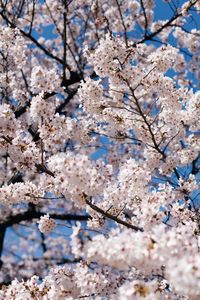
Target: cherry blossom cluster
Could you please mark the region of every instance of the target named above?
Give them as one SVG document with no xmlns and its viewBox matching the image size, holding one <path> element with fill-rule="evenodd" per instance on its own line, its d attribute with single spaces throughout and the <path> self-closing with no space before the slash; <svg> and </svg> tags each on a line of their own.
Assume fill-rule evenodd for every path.
<svg viewBox="0 0 200 300">
<path fill-rule="evenodd" d="M 0 33 L 0 45 L 1 53 L 0 55 L 2 64 L 1 62 L 0 68 L 1 76 L 0 75 L 1 80 L 0 91 L 4 93 L 8 96 L 11 96 L 17 99 L 20 103 L 24 103 L 27 97 L 27 93 L 23 89 L 22 78 L 22 74 L 19 70 L 23 69 L 26 63 L 26 56 L 27 52 L 26 43 L 24 38 L 21 34 L 19 29 L 15 28 L 16 29 L 6 26 L 1 26 Z M 16 82 L 19 82 L 17 86 Z M 18 70 L 18 72 L 15 71 Z M 21 92 L 20 90 L 21 87 Z"/>
<path fill-rule="evenodd" d="M 43 233 L 50 233 L 55 227 L 55 222 L 54 220 L 50 218 L 49 214 L 45 215 L 40 217 L 40 221 L 38 222 L 38 226 L 39 230 Z"/>
<path fill-rule="evenodd" d="M 41 187 L 37 187 L 36 185 L 31 182 L 27 182 L 25 183 L 18 183 L 7 185 L 8 186 L 5 185 L 0 188 L 0 198 L 1 204 L 8 205 L 10 205 L 22 202 L 33 203 L 37 204 L 39 201 L 40 197 L 44 196 L 43 195 L 43 191 L 42 193 Z"/>
<path fill-rule="evenodd" d="M 33 93 L 47 92 L 51 93 L 52 92 L 56 92 L 59 88 L 60 84 L 59 80 L 59 76 L 55 70 L 51 68 L 50 70 L 46 70 L 43 68 L 39 66 L 37 66 L 33 68 L 31 75 L 31 89 Z"/>
<path fill-rule="evenodd" d="M 107 165 L 102 161 L 98 161 L 96 162 L 89 159 L 88 156 L 79 154 L 75 155 L 69 152 L 67 154 L 63 153 L 56 154 L 49 159 L 48 165 L 49 169 L 53 171 L 55 175 L 55 179 L 53 181 L 54 187 L 54 191 L 65 196 L 66 199 L 70 198 L 77 206 L 83 207 L 85 204 L 83 198 L 83 194 L 87 194 L 91 196 L 96 196 L 102 193 L 104 186 L 108 184 L 112 175 L 112 166 Z"/>
</svg>

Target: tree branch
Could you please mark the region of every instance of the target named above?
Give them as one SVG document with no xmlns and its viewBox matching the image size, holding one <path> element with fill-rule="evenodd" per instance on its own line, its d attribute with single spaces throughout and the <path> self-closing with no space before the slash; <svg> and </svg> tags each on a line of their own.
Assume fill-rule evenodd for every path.
<svg viewBox="0 0 200 300">
<path fill-rule="evenodd" d="M 123 225 L 128 228 L 130 228 L 136 231 L 140 231 L 142 232 L 144 231 L 143 228 L 133 225 L 125 221 L 120 219 L 116 216 L 113 215 L 108 212 L 103 210 L 94 204 L 90 201 L 88 200 L 86 195 L 83 196 L 86 203 L 87 204 L 94 210 L 99 213 L 103 215 L 105 217 L 114 221 L 119 224 Z"/>
<path fill-rule="evenodd" d="M 15 215 L 11 216 L 6 220 L 2 222 L 0 222 L 0 233 L 5 229 L 8 227 L 18 224 L 23 221 L 30 221 L 33 219 L 37 219 L 44 215 L 44 213 L 42 212 L 37 211 L 33 210 L 29 210 L 24 213 L 22 213 Z M 60 214 L 52 213 L 54 214 L 50 214 L 50 217 L 54 219 L 66 221 L 86 221 L 92 218 L 88 215 L 84 215 L 68 214 Z"/>
</svg>

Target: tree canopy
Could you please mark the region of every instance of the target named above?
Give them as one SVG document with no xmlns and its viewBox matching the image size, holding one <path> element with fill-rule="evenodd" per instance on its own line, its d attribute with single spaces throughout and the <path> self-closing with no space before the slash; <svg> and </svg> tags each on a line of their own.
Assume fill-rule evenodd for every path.
<svg viewBox="0 0 200 300">
<path fill-rule="evenodd" d="M 74 299 L 149 300 L 200 300 L 200 244 L 199 137 L 200 93 L 199 89 L 200 69 L 200 37 L 199 22 L 200 2 L 196 0 L 185 1 L 171 0 L 70 0 L 0 0 L 0 286 L 0 300 L 70 300 Z"/>
</svg>

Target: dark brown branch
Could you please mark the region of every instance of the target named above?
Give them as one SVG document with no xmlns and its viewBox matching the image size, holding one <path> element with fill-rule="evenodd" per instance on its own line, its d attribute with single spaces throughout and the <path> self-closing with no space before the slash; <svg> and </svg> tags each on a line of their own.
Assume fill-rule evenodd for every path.
<svg viewBox="0 0 200 300">
<path fill-rule="evenodd" d="M 127 84 L 130 90 L 135 101 L 135 103 L 137 107 L 138 111 L 140 114 L 143 120 L 146 125 L 151 136 L 154 147 L 155 150 L 162 155 L 163 159 L 167 158 L 166 157 L 165 152 L 160 149 L 158 144 L 156 140 L 153 132 L 151 126 L 148 121 L 140 106 L 139 102 L 136 96 L 135 95 L 134 89 L 132 88 L 127 80 L 124 80 Z"/>
<path fill-rule="evenodd" d="M 62 2 L 64 3 L 64 7 L 63 20 L 63 35 L 62 33 L 63 41 L 63 82 L 66 82 L 66 74 L 67 58 L 67 5 L 66 1 Z"/>
<path fill-rule="evenodd" d="M 40 164 L 36 164 L 36 167 L 38 172 L 42 172 L 47 174 L 51 176 L 51 177 L 55 177 L 54 173 L 49 170 L 45 165 Z"/>
<path fill-rule="evenodd" d="M 42 215 L 43 217 L 44 213 L 37 211 L 33 210 L 29 210 L 24 213 L 22 213 L 15 215 L 11 216 L 6 220 L 2 222 L 0 222 L 0 233 L 5 229 L 8 227 L 18 224 L 23 221 L 30 221 L 33 219 L 39 219 Z M 66 221 L 86 221 L 92 218 L 88 215 L 84 215 L 68 214 L 60 214 L 52 213 L 54 214 L 50 214 L 50 217 L 54 219 Z"/>
<path fill-rule="evenodd" d="M 136 44 L 140 44 L 145 42 L 146 41 L 150 40 L 161 32 L 166 28 L 170 26 L 174 26 L 171 24 L 180 17 L 182 16 L 182 13 L 181 12 L 174 15 L 174 16 L 159 28 L 159 29 L 152 33 L 146 36 L 140 41 L 135 43 Z M 199 0 L 195 0 L 197 1 L 191 1 L 191 3 L 188 9 L 189 9 L 196 4 Z"/>
<path fill-rule="evenodd" d="M 41 246 L 43 250 L 43 253 L 47 251 L 47 247 L 45 243 L 45 235 L 41 232 L 40 231 L 41 241 Z"/>
<path fill-rule="evenodd" d="M 146 12 L 144 5 L 143 0 L 140 0 L 140 2 L 143 13 L 145 21 L 145 28 L 144 37 L 148 36 L 147 35 L 147 32 L 148 24 Z"/>
<path fill-rule="evenodd" d="M 192 169 L 191 174 L 195 174 L 194 175 L 198 173 L 200 169 L 197 165 L 197 163 L 200 157 L 200 152 L 197 157 L 197 158 L 192 161 Z"/>
<path fill-rule="evenodd" d="M 21 15 L 25 4 L 25 0 L 24 0 L 20 3 L 19 4 L 18 9 L 17 18 L 20 18 Z"/>
<path fill-rule="evenodd" d="M 128 228 L 130 228 L 136 231 L 140 231 L 143 232 L 143 228 L 133 225 L 123 220 L 122 220 L 116 216 L 114 216 L 107 211 L 105 211 L 100 208 L 87 199 L 87 197 L 85 194 L 84 199 L 85 201 L 92 209 L 101 214 L 105 217 L 114 221 L 119 224 L 123 225 Z"/>
<path fill-rule="evenodd" d="M 127 48 L 128 46 L 128 41 L 127 32 L 123 17 L 120 5 L 118 0 L 116 0 L 117 7 L 118 9 L 122 24 L 124 31 L 124 39 L 126 46 Z"/>
<path fill-rule="evenodd" d="M 30 26 L 28 34 L 31 35 L 32 31 L 33 25 L 35 14 L 35 0 L 33 0 L 33 4 L 32 13 Z"/>
</svg>

